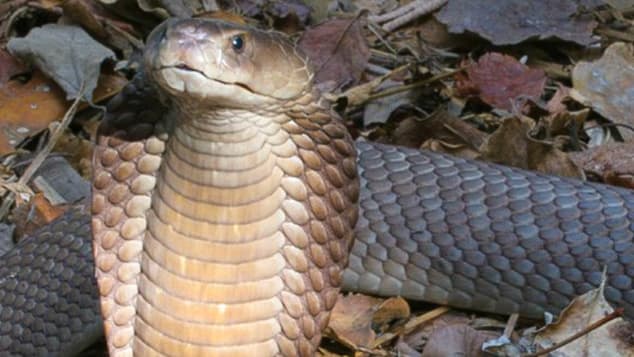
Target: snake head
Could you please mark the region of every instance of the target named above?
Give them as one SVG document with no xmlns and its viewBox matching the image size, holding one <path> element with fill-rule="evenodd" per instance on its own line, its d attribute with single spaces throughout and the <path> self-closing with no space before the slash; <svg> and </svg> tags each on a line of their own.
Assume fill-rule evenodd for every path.
<svg viewBox="0 0 634 357">
<path fill-rule="evenodd" d="M 152 33 L 148 39 L 144 56 L 145 68 L 159 88 L 174 100 L 194 101 L 196 106 L 205 105 L 244 108 L 295 98 L 309 90 L 311 84 L 312 72 L 306 59 L 294 49 L 294 46 L 278 34 L 218 20 L 217 19 L 170 19 L 158 26 Z"/>
</svg>

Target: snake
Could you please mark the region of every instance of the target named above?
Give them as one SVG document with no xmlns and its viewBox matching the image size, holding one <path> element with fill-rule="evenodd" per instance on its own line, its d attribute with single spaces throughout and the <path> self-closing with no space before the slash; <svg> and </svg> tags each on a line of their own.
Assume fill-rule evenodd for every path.
<svg viewBox="0 0 634 357">
<path fill-rule="evenodd" d="M 519 313 L 532 318 L 561 311 L 574 297 L 601 285 L 605 271 L 605 297 L 634 318 L 634 191 L 425 151 L 353 139 L 340 118 L 313 85 L 314 73 L 308 60 L 288 39 L 277 33 L 215 19 L 169 19 L 154 30 L 145 44 L 143 69 L 109 104 L 95 145 L 92 204 L 75 206 L 60 218 L 19 242 L 0 262 L 0 349 L 3 355 L 29 356 L 76 355 L 104 332 L 110 356 L 249 356 L 258 355 L 309 356 L 315 353 L 341 290 L 386 296 L 397 296 L 497 314 Z"/>
</svg>

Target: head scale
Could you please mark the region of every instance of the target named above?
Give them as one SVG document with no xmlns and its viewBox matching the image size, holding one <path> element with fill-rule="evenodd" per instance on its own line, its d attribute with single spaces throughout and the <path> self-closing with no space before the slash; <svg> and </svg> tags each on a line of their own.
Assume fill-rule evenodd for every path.
<svg viewBox="0 0 634 357">
<path fill-rule="evenodd" d="M 159 87 L 177 101 L 183 97 L 200 105 L 208 104 L 218 106 L 240 107 L 291 99 L 303 94 L 310 88 L 312 72 L 305 58 L 294 49 L 293 45 L 280 35 L 218 20 L 202 19 L 174 19 L 168 20 L 155 29 L 148 39 L 144 56 L 146 70 Z"/>
</svg>

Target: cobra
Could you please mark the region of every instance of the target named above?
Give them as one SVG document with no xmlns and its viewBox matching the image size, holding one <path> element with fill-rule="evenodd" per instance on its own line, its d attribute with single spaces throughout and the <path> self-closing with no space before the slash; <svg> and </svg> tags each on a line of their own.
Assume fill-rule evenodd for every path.
<svg viewBox="0 0 634 357">
<path fill-rule="evenodd" d="M 0 349 L 16 355 L 66 355 L 78 352 L 101 333 L 100 310 L 111 356 L 196 355 L 313 355 L 340 289 L 383 295 L 395 295 L 477 310 L 538 316 L 545 311 L 558 312 L 573 297 L 599 285 L 604 267 L 608 276 L 606 294 L 613 303 L 624 307 L 628 318 L 634 315 L 634 193 L 628 190 L 545 175 L 423 151 L 352 141 L 341 121 L 311 85 L 313 73 L 305 58 L 285 39 L 273 33 L 211 19 L 173 19 L 161 24 L 148 39 L 143 72 L 112 103 L 101 127 L 95 153 L 92 209 L 92 248 L 87 208 L 78 207 L 21 243 L 5 257 L 0 268 Z"/>
</svg>

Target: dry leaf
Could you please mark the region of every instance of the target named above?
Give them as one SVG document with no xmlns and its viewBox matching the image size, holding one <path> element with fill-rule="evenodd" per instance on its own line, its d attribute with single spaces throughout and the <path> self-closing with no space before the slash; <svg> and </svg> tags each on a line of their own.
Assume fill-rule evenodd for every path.
<svg viewBox="0 0 634 357">
<path fill-rule="evenodd" d="M 0 88 L 0 106 L 3 110 L 3 116 L 0 122 L 0 156 L 13 151 L 15 146 L 26 138 L 36 134 L 47 128 L 51 122 L 61 119 L 70 105 L 64 98 L 64 93 L 58 86 L 39 71 L 34 71 L 29 81 L 25 83 L 16 80 L 10 81 Z M 119 92 L 128 81 L 119 75 L 103 75 L 95 92 L 95 100 L 99 101 L 109 97 Z"/>
<path fill-rule="evenodd" d="M 65 208 L 60 206 L 54 206 L 46 199 L 42 193 L 36 193 L 27 204 L 24 204 L 17 207 L 12 211 L 13 221 L 15 224 L 15 232 L 17 237 L 24 237 L 31 234 L 41 227 L 51 222 L 60 216 L 65 212 Z"/>
<path fill-rule="evenodd" d="M 493 52 L 484 55 L 475 63 L 468 66 L 465 74 L 458 74 L 457 89 L 457 94 L 466 95 L 475 94 L 484 102 L 496 108 L 513 111 L 516 99 L 527 99 L 538 100 L 543 92 L 546 81 L 546 77 L 543 71 L 539 69 L 532 69 L 518 61 L 513 57 Z"/>
<path fill-rule="evenodd" d="M 505 119 L 500 127 L 492 134 L 485 141 L 480 148 L 481 159 L 504 165 L 516 167 L 524 169 L 528 169 L 527 159 L 528 155 L 527 144 L 528 139 L 526 138 L 527 134 L 534 126 L 534 122 L 530 119 L 523 117 L 514 117 Z"/>
<path fill-rule="evenodd" d="M 626 143 L 613 143 L 604 145 L 581 152 L 571 153 L 571 159 L 589 175 L 599 179 L 603 182 L 628 188 L 634 189 L 634 142 Z"/>
<path fill-rule="evenodd" d="M 332 311 L 328 327 L 332 332 L 333 338 L 353 349 L 360 347 L 369 347 L 374 340 L 376 336 L 375 332 L 371 328 L 373 317 L 379 305 L 383 300 L 360 294 L 353 294 L 355 295 L 340 296 L 335 306 Z"/>
<path fill-rule="evenodd" d="M 590 14 L 583 16 L 579 14 L 579 4 L 573 0 L 558 0 L 536 1 L 514 0 L 452 0 L 435 15 L 438 19 L 449 27 L 449 31 L 453 33 L 474 32 L 496 45 L 504 45 L 515 44 L 534 37 L 542 39 L 554 37 L 584 45 L 589 45 L 592 41 L 592 31 L 597 25 Z"/>
<path fill-rule="evenodd" d="M 363 107 L 363 123 L 365 127 L 371 124 L 386 123 L 394 112 L 401 107 L 408 105 L 414 105 L 415 101 L 417 97 L 415 89 L 411 91 L 404 91 L 388 96 L 377 98 L 370 101 Z M 386 90 L 396 87 L 399 83 L 388 79 L 382 83 L 377 87 L 377 91 Z"/>
<path fill-rule="evenodd" d="M 570 158 L 553 143 L 541 141 L 530 138 L 529 133 L 534 126 L 534 122 L 530 119 L 525 117 L 513 117 L 505 120 L 502 124 L 494 133 L 490 135 L 480 148 L 481 159 L 509 166 L 542 172 L 547 174 L 585 179 L 583 173 Z"/>
<path fill-rule="evenodd" d="M 558 87 L 555 93 L 547 103 L 546 108 L 549 112 L 554 114 L 562 112 L 567 111 L 567 107 L 563 102 L 570 97 L 570 88 L 560 84 L 558 84 Z"/>
<path fill-rule="evenodd" d="M 566 153 L 560 150 L 556 145 L 551 142 L 546 142 L 534 140 L 527 140 L 527 167 L 531 170 L 552 175 L 575 178 L 585 180 L 586 178 L 583 172 Z"/>
<path fill-rule="evenodd" d="M 478 331 L 465 324 L 455 324 L 436 329 L 431 335 L 423 351 L 422 357 L 466 356 L 482 356 L 486 355 L 482 351 L 482 344 L 488 339 L 497 337 L 499 335 L 489 331 Z"/>
<path fill-rule="evenodd" d="M 603 292 L 606 277 L 599 288 L 590 291 L 574 299 L 561 313 L 559 318 L 555 323 L 548 325 L 539 331 L 535 338 L 535 343 L 543 349 L 571 336 L 614 311 L 604 297 Z M 570 356 L 617 356 L 630 357 L 634 356 L 634 347 L 623 341 L 619 331 L 627 328 L 628 323 L 618 318 L 556 350 L 557 356 L 565 357 Z"/>
<path fill-rule="evenodd" d="M 319 84 L 332 80 L 335 84 L 333 88 L 356 85 L 359 81 L 368 61 L 370 53 L 359 19 L 352 19 L 338 19 L 330 20 L 305 31 L 299 41 L 298 46 L 311 60 L 316 71 L 315 82 Z"/>
<path fill-rule="evenodd" d="M 471 125 L 463 121 L 456 118 L 444 110 L 439 110 L 423 120 L 415 117 L 409 117 L 399 122 L 397 127 L 389 137 L 382 141 L 391 144 L 447 153 L 466 158 L 475 158 L 479 153 L 477 149 L 481 146 L 486 137 L 486 134 L 478 130 Z"/>
<path fill-rule="evenodd" d="M 633 44 L 615 43 L 608 47 L 600 59 L 594 62 L 579 62 L 575 67 L 572 73 L 573 86 L 575 90 L 571 94 L 575 99 L 589 105 L 602 115 L 613 122 L 634 126 L 634 85 L 634 48 Z M 634 140 L 634 132 L 629 130 L 620 131 L 626 140 Z"/>
<path fill-rule="evenodd" d="M 374 314 L 372 321 L 374 325 L 383 330 L 388 327 L 387 325 L 397 320 L 405 319 L 410 316 L 410 307 L 406 300 L 401 297 L 393 297 L 382 302 Z"/>
<path fill-rule="evenodd" d="M 63 88 L 67 94 L 67 99 L 76 99 L 83 84 L 86 101 L 91 102 L 99 77 L 101 63 L 108 58 L 115 59 L 116 55 L 112 51 L 93 39 L 82 29 L 78 27 L 53 24 L 48 24 L 38 28 L 33 28 L 25 38 L 12 38 L 7 45 L 8 50 L 15 56 L 29 61 L 33 63 Z"/>
<path fill-rule="evenodd" d="M 4 87 L 7 82 L 14 76 L 23 73 L 28 72 L 28 68 L 16 59 L 4 49 L 0 49 L 0 88 Z"/>
</svg>

